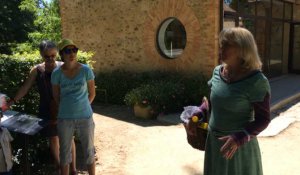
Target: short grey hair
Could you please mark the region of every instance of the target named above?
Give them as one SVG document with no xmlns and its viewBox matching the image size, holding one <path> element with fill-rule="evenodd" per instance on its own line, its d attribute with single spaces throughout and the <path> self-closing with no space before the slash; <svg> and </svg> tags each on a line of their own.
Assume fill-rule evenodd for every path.
<svg viewBox="0 0 300 175">
<path fill-rule="evenodd" d="M 43 40 L 39 45 L 39 49 L 40 53 L 44 53 L 43 52 L 49 49 L 54 49 L 52 48 L 56 49 L 57 49 L 57 48 L 56 44 L 52 41 L 48 40 Z"/>
</svg>

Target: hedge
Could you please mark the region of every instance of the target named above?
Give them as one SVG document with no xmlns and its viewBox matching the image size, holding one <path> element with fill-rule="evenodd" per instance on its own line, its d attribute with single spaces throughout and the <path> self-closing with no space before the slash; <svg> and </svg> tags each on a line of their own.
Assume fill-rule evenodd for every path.
<svg viewBox="0 0 300 175">
<path fill-rule="evenodd" d="M 175 86 L 183 87 L 184 90 L 181 94 L 182 96 L 176 100 L 171 102 L 168 106 L 172 106 L 172 102 L 176 108 L 170 111 L 182 110 L 183 105 L 199 105 L 201 101 L 203 96 L 207 96 L 208 94 L 207 78 L 202 75 L 184 75 L 179 73 L 161 72 L 158 71 L 152 72 L 135 73 L 117 70 L 109 73 L 98 73 L 95 80 L 98 88 L 105 89 L 107 90 L 108 102 L 112 104 L 118 104 L 122 105 L 125 104 L 124 98 L 126 94 L 130 92 L 131 90 L 142 86 L 146 84 L 152 84 L 158 82 L 165 82 L 166 84 L 169 82 L 175 84 Z M 104 100 L 99 98 L 104 98 L 102 94 L 96 94 L 96 101 Z"/>
</svg>

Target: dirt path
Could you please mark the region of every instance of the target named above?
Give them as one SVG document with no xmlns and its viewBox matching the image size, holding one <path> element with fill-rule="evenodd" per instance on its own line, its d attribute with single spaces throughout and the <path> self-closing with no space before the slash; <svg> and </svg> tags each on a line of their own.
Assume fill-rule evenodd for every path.
<svg viewBox="0 0 300 175">
<path fill-rule="evenodd" d="M 300 122 L 294 123 L 281 133 L 275 137 L 259 138 L 262 155 L 264 172 L 267 175 L 300 175 L 300 149 L 299 145 L 300 141 Z"/>
<path fill-rule="evenodd" d="M 192 174 L 201 174 L 203 158 L 203 152 L 192 149 L 185 141 L 185 132 L 181 125 L 169 125 L 166 123 L 153 120 L 142 120 L 134 118 L 129 110 L 125 107 L 113 107 L 105 108 L 97 107 L 93 110 L 95 111 L 94 119 L 97 126 L 95 134 L 95 144 L 100 163 L 96 166 L 97 174 L 131 175 L 152 174 L 158 175 L 163 174 L 179 175 Z"/>
<path fill-rule="evenodd" d="M 141 120 L 133 117 L 131 112 L 125 107 L 113 106 L 107 107 L 94 107 L 94 119 L 96 124 L 95 137 L 95 143 L 98 159 L 96 167 L 96 175 L 202 175 L 203 169 L 203 160 L 204 156 L 203 152 L 195 150 L 188 145 L 185 139 L 186 135 L 184 129 L 181 125 L 172 125 L 154 120 Z M 281 134 L 274 137 L 259 138 L 261 147 L 264 171 L 264 175 L 300 175 L 300 170 L 299 166 L 300 158 L 300 150 L 299 146 L 300 140 L 299 134 L 300 128 L 300 122 L 293 124 Z"/>
</svg>

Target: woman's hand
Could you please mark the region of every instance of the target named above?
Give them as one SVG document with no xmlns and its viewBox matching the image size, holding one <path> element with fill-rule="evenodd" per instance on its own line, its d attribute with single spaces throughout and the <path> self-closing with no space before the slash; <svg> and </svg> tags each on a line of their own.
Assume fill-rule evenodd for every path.
<svg viewBox="0 0 300 175">
<path fill-rule="evenodd" d="M 219 138 L 219 140 L 223 141 L 225 142 L 223 146 L 221 147 L 220 152 L 224 155 L 222 156 L 226 159 L 231 159 L 237 150 L 238 149 L 238 145 L 235 141 L 232 136 L 228 135 L 229 136 L 224 136 Z"/>
<path fill-rule="evenodd" d="M 10 110 L 10 108 L 15 102 L 15 100 L 11 99 L 9 99 L 6 104 L 7 104 L 7 106 Z"/>
</svg>

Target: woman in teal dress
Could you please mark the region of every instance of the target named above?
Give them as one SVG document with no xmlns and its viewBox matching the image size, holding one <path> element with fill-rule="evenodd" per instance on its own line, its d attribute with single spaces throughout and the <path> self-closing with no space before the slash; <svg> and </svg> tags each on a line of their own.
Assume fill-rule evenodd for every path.
<svg viewBox="0 0 300 175">
<path fill-rule="evenodd" d="M 216 67 L 213 72 L 212 78 L 208 83 L 211 88 L 211 95 L 210 97 L 212 109 L 209 124 L 209 131 L 206 144 L 204 170 L 204 175 L 262 175 L 263 173 L 260 150 L 256 135 L 266 128 L 270 121 L 270 88 L 268 80 L 261 71 L 262 64 L 258 55 L 256 44 L 252 34 L 247 30 L 243 28 L 232 28 L 221 31 L 219 40 L 221 52 L 221 60 L 223 64 Z"/>
</svg>

